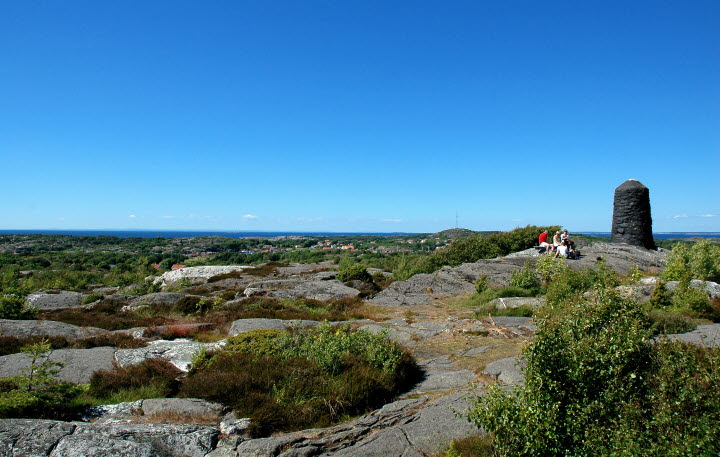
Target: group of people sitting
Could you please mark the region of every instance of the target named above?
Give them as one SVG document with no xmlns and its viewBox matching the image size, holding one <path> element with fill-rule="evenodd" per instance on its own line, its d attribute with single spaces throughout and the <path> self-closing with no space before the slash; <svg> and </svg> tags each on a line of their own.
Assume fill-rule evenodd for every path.
<svg viewBox="0 0 720 457">
<path fill-rule="evenodd" d="M 561 257 L 575 259 L 579 258 L 579 255 L 575 248 L 575 243 L 569 236 L 567 228 L 561 232 L 558 229 L 552 240 L 552 244 L 548 242 L 548 237 L 549 233 L 547 229 L 539 235 L 538 241 L 540 247 L 544 247 L 547 254 L 555 252 L 555 257 Z"/>
</svg>

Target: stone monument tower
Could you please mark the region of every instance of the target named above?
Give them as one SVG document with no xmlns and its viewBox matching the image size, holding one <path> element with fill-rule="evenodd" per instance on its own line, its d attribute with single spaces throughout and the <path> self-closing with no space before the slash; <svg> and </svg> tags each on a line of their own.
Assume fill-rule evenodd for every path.
<svg viewBox="0 0 720 457">
<path fill-rule="evenodd" d="M 652 234 L 652 223 L 649 193 L 649 189 L 635 179 L 629 179 L 616 188 L 614 194 L 614 202 L 611 237 L 611 242 L 625 243 L 652 249 L 656 248 Z"/>
</svg>

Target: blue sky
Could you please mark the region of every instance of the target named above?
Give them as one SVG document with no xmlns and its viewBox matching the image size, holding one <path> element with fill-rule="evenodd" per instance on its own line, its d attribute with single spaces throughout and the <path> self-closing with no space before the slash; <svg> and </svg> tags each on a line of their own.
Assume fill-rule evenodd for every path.
<svg viewBox="0 0 720 457">
<path fill-rule="evenodd" d="M 573 231 L 610 231 L 613 189 L 630 177 L 649 186 L 655 231 L 720 231 L 720 1 L 479 2 L 475 1 L 151 1 L 0 1 L 0 157 L 2 162 L 0 229 L 162 229 L 380 231 L 429 232 L 458 225 L 477 230 L 508 229 L 529 224 L 561 224 Z"/>
</svg>

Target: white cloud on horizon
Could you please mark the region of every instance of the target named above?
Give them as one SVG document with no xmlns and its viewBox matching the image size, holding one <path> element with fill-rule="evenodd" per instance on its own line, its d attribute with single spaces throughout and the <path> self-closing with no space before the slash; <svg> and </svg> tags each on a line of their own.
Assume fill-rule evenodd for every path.
<svg viewBox="0 0 720 457">
<path fill-rule="evenodd" d="M 167 216 L 162 216 L 163 219 L 173 219 L 174 217 L 175 216 L 171 216 L 165 215 Z"/>
<path fill-rule="evenodd" d="M 258 219 L 258 216 L 250 214 L 245 214 L 247 215 L 243 215 L 242 217 L 247 220 L 251 220 Z"/>
<path fill-rule="evenodd" d="M 130 214 L 129 216 L 128 214 L 128 218 L 132 219 L 136 219 L 137 217 L 138 216 L 134 214 Z"/>
<path fill-rule="evenodd" d="M 688 216 L 686 215 L 676 215 L 671 218 L 676 219 L 688 218 Z"/>
<path fill-rule="evenodd" d="M 718 217 L 718 215 L 716 214 L 704 214 L 702 215 L 701 216 L 701 217 L 706 218 Z"/>
<path fill-rule="evenodd" d="M 398 223 L 403 222 L 403 219 L 381 219 L 381 222 L 387 222 Z"/>
</svg>

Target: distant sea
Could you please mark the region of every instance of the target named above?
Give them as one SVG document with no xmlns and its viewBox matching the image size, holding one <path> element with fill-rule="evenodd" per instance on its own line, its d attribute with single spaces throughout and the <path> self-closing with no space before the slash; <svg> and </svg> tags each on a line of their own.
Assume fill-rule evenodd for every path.
<svg viewBox="0 0 720 457">
<path fill-rule="evenodd" d="M 0 230 L 0 235 L 10 235 L 15 234 L 19 235 L 36 234 L 82 236 L 109 236 L 125 238 L 137 237 L 142 238 L 182 238 L 216 236 L 231 238 L 270 238 L 284 236 L 297 236 L 320 237 L 345 236 L 396 236 L 415 235 L 415 233 L 399 232 L 302 232 L 246 231 L 172 231 L 150 230 Z"/>
<path fill-rule="evenodd" d="M 720 232 L 653 232 L 653 237 L 657 239 L 671 239 L 694 238 L 720 238 Z M 605 237 L 611 237 L 611 232 L 580 232 L 581 235 Z"/>
<path fill-rule="evenodd" d="M 407 236 L 418 235 L 418 233 L 404 232 L 325 232 L 273 231 L 176 231 L 154 230 L 0 230 L 0 235 L 25 234 L 67 235 L 74 236 L 109 236 L 125 238 L 137 237 L 142 238 L 181 238 L 215 236 L 231 238 L 271 238 L 283 236 L 297 236 L 320 237 L 345 236 Z M 720 238 L 720 232 L 661 232 L 653 234 L 654 238 L 661 239 L 688 238 Z M 609 237 L 611 232 L 579 232 L 583 235 Z"/>
</svg>

